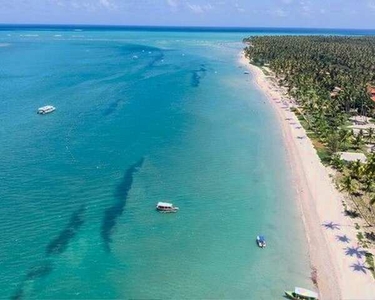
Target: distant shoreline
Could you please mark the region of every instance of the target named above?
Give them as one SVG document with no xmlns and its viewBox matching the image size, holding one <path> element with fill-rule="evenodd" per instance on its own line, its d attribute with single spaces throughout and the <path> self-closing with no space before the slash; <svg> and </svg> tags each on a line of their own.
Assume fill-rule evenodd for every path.
<svg viewBox="0 0 375 300">
<path fill-rule="evenodd" d="M 230 33 L 247 33 L 251 32 L 260 33 L 264 33 L 283 34 L 287 33 L 292 34 L 302 34 L 323 35 L 327 34 L 346 35 L 375 35 L 375 29 L 365 28 L 319 28 L 297 27 L 224 27 L 202 26 L 167 26 L 145 25 L 111 25 L 89 24 L 20 24 L 0 23 L 0 31 L 17 29 L 32 30 L 38 29 L 43 30 L 56 30 L 63 29 L 67 30 L 82 29 L 89 31 L 102 30 L 125 31 L 140 31 L 163 32 L 173 31 L 178 32 L 200 32 L 221 33 L 225 32 Z"/>
<path fill-rule="evenodd" d="M 238 62 L 250 71 L 257 87 L 267 96 L 277 116 L 282 129 L 284 144 L 288 154 L 288 161 L 292 170 L 294 188 L 304 225 L 309 248 L 309 253 L 312 269 L 317 269 L 317 282 L 321 299 L 375 299 L 375 284 L 371 274 L 365 275 L 354 271 L 350 266 L 356 263 L 355 259 L 345 254 L 345 246 L 356 246 L 356 233 L 353 221 L 343 215 L 342 195 L 335 188 L 329 176 L 328 170 L 323 166 L 311 142 L 308 138 L 298 119 L 294 113 L 289 110 L 293 102 L 285 96 L 274 86 L 260 68 L 250 64 L 242 52 Z M 353 243 L 346 245 L 340 243 L 337 239 L 338 234 L 345 234 Z M 331 229 L 323 225 L 328 223 L 339 224 L 340 230 Z"/>
</svg>

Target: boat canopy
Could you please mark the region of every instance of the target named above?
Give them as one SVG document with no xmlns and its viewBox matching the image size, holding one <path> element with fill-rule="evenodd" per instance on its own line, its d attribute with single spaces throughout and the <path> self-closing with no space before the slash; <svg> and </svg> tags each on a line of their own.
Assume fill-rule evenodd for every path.
<svg viewBox="0 0 375 300">
<path fill-rule="evenodd" d="M 314 292 L 303 288 L 297 287 L 295 289 L 295 294 L 305 297 L 318 299 L 318 294 Z"/>
<path fill-rule="evenodd" d="M 43 110 L 49 110 L 54 108 L 54 107 L 50 105 L 45 105 L 47 106 L 40 107 L 38 110 L 42 111 Z"/>
<path fill-rule="evenodd" d="M 265 237 L 263 236 L 259 236 L 259 241 L 264 242 L 265 242 Z"/>
<path fill-rule="evenodd" d="M 173 204 L 164 202 L 158 202 L 157 206 L 160 207 L 168 207 L 172 208 L 173 206 Z"/>
</svg>

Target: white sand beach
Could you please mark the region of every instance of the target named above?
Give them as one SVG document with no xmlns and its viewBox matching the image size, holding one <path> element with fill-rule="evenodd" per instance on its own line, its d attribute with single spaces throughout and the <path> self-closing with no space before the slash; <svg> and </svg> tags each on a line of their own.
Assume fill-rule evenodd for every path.
<svg viewBox="0 0 375 300">
<path fill-rule="evenodd" d="M 260 68 L 251 65 L 242 53 L 239 59 L 242 66 L 246 66 L 251 73 L 256 84 L 266 95 L 275 111 L 281 126 L 288 155 L 288 159 L 293 173 L 297 202 L 301 209 L 301 216 L 304 222 L 306 235 L 308 241 L 311 266 L 317 269 L 317 277 L 320 299 L 375 299 L 375 281 L 370 272 L 365 267 L 365 258 L 361 249 L 357 243 L 356 232 L 353 220 L 344 215 L 343 196 L 335 187 L 333 182 L 329 175 L 328 169 L 323 166 L 310 140 L 295 114 L 289 110 L 291 103 L 273 87 L 271 82 Z"/>
</svg>

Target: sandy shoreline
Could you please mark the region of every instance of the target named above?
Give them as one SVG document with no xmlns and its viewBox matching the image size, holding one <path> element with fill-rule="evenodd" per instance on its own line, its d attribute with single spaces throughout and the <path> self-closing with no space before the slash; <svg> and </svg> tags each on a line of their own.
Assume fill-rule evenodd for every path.
<svg viewBox="0 0 375 300">
<path fill-rule="evenodd" d="M 365 257 L 358 252 L 356 233 L 353 221 L 344 215 L 344 209 L 342 203 L 343 197 L 335 188 L 327 170 L 322 164 L 311 142 L 307 137 L 305 131 L 300 124 L 298 118 L 289 109 L 290 102 L 282 102 L 282 95 L 273 88 L 270 81 L 260 68 L 251 65 L 241 52 L 239 59 L 240 64 L 246 67 L 250 71 L 257 86 L 267 96 L 279 119 L 292 172 L 294 186 L 298 200 L 309 246 L 309 254 L 312 267 L 317 269 L 318 285 L 321 299 L 375 299 L 375 282 L 371 274 L 368 270 L 361 268 L 365 261 Z"/>
</svg>

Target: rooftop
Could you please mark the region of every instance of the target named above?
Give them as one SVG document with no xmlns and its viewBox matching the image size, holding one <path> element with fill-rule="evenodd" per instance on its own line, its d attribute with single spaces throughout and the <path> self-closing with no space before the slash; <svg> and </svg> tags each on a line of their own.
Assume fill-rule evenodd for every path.
<svg viewBox="0 0 375 300">
<path fill-rule="evenodd" d="M 157 206 L 170 207 L 174 206 L 172 205 L 174 204 L 163 202 L 158 202 Z"/>
<path fill-rule="evenodd" d="M 347 152 L 341 152 L 337 153 L 339 154 L 341 159 L 350 162 L 354 162 L 359 160 L 362 163 L 366 163 L 367 159 L 365 155 L 363 153 Z"/>
<path fill-rule="evenodd" d="M 38 108 L 38 110 L 44 110 L 53 109 L 54 107 L 50 105 L 48 105 Z"/>
</svg>

